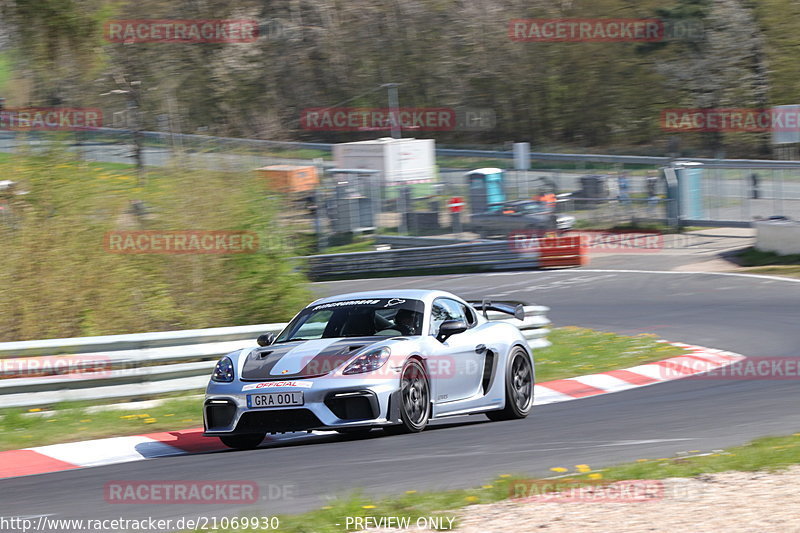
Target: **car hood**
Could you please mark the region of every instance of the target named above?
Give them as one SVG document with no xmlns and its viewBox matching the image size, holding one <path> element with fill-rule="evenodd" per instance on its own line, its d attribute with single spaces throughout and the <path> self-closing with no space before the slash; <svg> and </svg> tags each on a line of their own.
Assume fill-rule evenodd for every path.
<svg viewBox="0 0 800 533">
<path fill-rule="evenodd" d="M 241 377 L 242 381 L 261 381 L 273 379 L 279 380 L 317 377 L 335 370 L 344 364 L 360 351 L 370 346 L 387 340 L 386 337 L 351 337 L 343 338 L 321 339 L 281 343 L 252 350 L 246 357 L 242 368 Z"/>
</svg>

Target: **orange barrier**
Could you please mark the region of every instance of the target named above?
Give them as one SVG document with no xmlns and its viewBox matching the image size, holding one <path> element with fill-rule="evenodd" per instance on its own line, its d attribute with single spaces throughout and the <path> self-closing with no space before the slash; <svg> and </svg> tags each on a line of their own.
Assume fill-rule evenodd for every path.
<svg viewBox="0 0 800 533">
<path fill-rule="evenodd" d="M 548 237 L 542 238 L 539 244 L 539 267 L 559 267 L 580 266 L 589 264 L 585 237 L 581 236 L 560 236 L 558 237 Z"/>
</svg>

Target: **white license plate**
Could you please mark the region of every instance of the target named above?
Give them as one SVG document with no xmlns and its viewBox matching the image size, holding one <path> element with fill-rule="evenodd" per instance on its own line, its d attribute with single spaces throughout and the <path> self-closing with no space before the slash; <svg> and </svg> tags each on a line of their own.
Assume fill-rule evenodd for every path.
<svg viewBox="0 0 800 533">
<path fill-rule="evenodd" d="M 248 408 L 264 408 L 273 407 L 296 406 L 300 406 L 304 405 L 303 394 L 302 390 L 294 392 L 275 392 L 247 395 L 247 404 Z"/>
</svg>

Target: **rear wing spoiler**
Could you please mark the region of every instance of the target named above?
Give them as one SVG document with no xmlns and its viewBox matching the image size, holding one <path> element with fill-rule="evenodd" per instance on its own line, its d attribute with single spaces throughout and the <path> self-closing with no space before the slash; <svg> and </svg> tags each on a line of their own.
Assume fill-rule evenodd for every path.
<svg viewBox="0 0 800 533">
<path fill-rule="evenodd" d="M 524 305 L 518 302 L 493 302 L 488 299 L 484 299 L 481 301 L 467 301 L 474 308 L 482 312 L 484 317 L 488 319 L 488 311 L 495 311 L 511 315 L 520 320 L 524 320 L 525 314 Z"/>
</svg>

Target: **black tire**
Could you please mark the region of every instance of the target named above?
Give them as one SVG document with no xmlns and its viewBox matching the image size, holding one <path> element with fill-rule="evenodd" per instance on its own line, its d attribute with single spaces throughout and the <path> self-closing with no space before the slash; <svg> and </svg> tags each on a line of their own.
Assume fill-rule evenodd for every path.
<svg viewBox="0 0 800 533">
<path fill-rule="evenodd" d="M 400 385 L 400 413 L 401 423 L 396 425 L 383 427 L 384 431 L 390 434 L 412 433 L 422 431 L 427 425 L 430 415 L 430 388 L 428 378 L 422 365 L 417 359 L 409 359 L 404 366 L 401 374 Z"/>
<path fill-rule="evenodd" d="M 239 450 L 248 450 L 257 448 L 261 444 L 265 437 L 265 434 L 246 434 L 242 435 L 237 435 L 219 436 L 220 439 L 223 444 L 231 448 Z"/>
<path fill-rule="evenodd" d="M 524 349 L 517 347 L 512 351 L 506 373 L 505 407 L 501 410 L 493 411 L 486 413 L 487 417 L 493 421 L 520 419 L 527 417 L 533 406 L 533 395 L 534 375 L 530 358 Z"/>
</svg>

